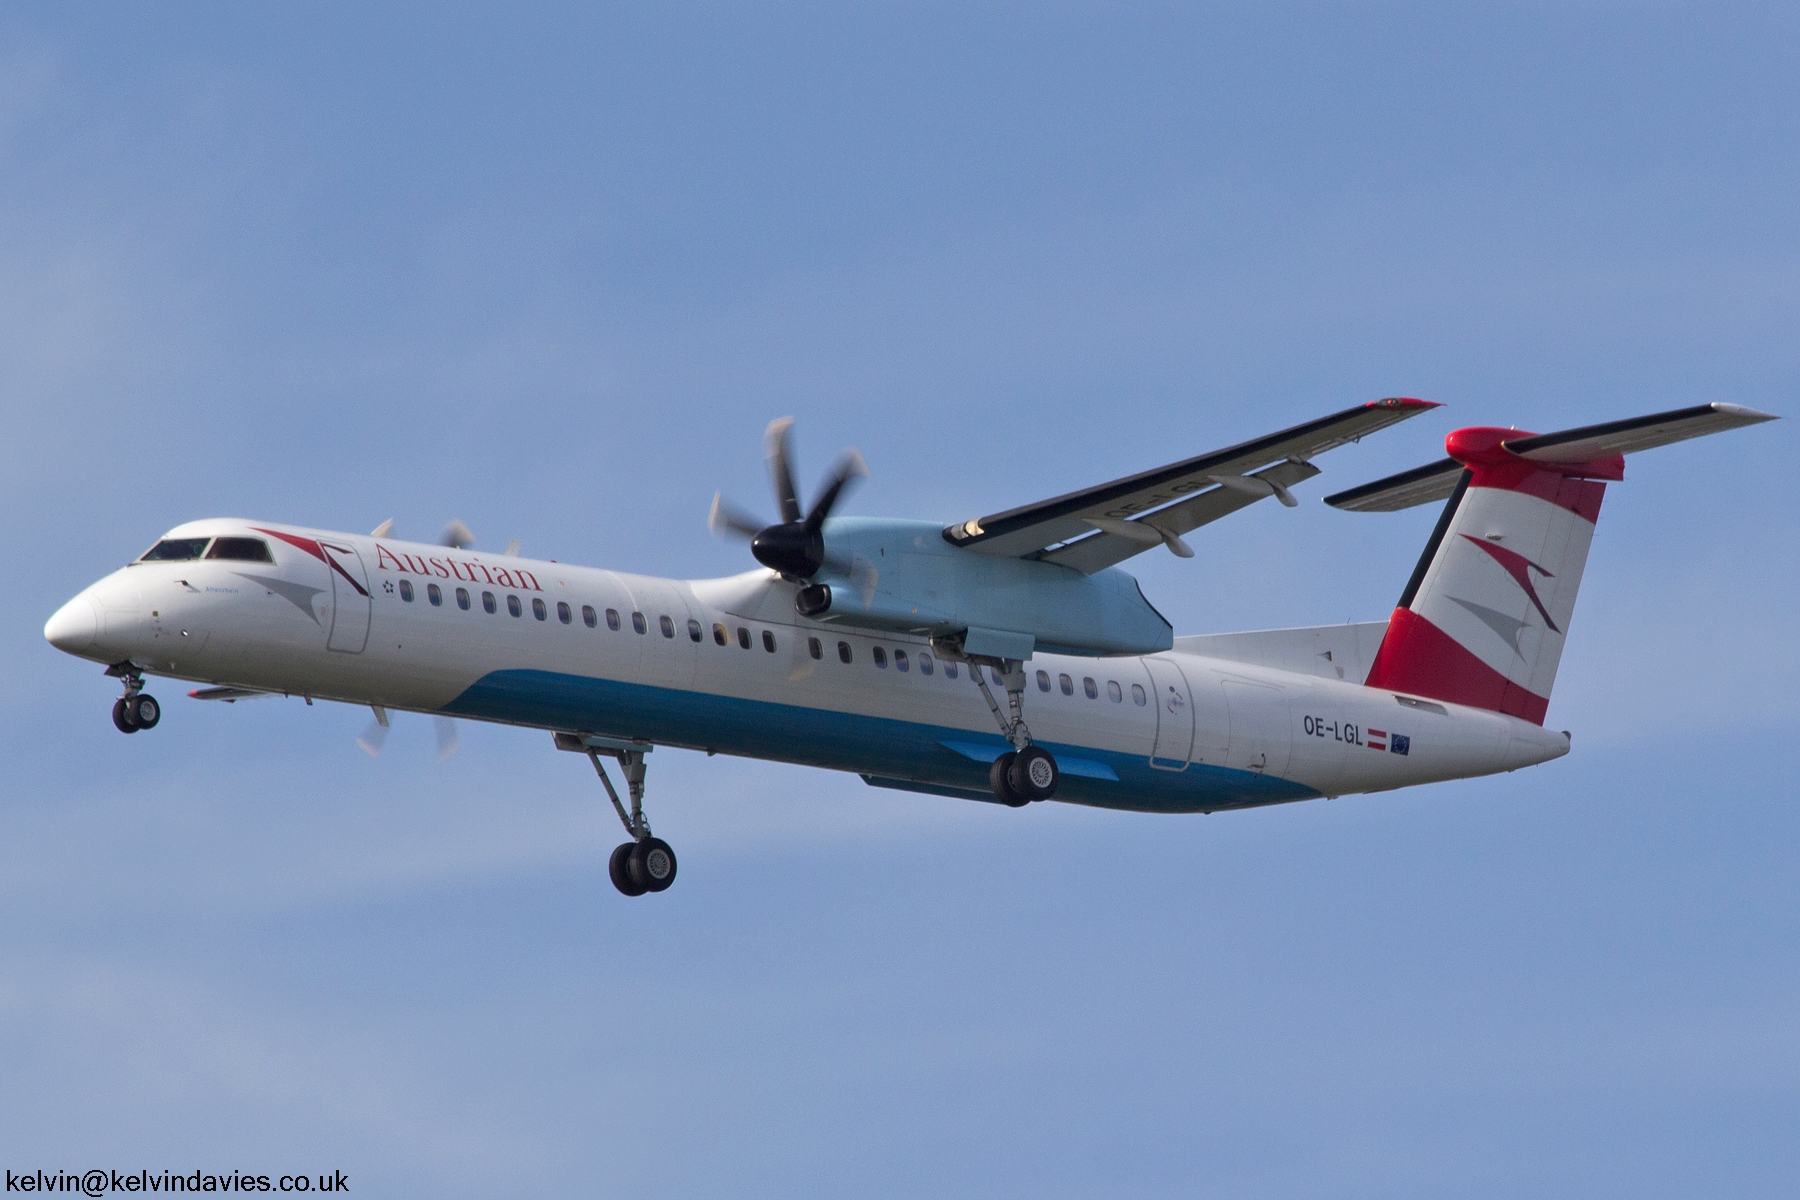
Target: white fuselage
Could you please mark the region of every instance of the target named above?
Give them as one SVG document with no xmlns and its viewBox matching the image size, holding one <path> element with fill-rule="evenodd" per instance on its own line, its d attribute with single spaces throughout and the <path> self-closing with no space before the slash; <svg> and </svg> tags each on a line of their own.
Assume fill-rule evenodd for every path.
<svg viewBox="0 0 1800 1200">
<path fill-rule="evenodd" d="M 270 544 L 274 563 L 206 559 L 135 563 L 94 584 L 53 617 L 45 633 L 58 647 L 90 659 L 192 681 L 626 739 L 855 771 L 874 784 L 988 798 L 988 764 L 1007 747 L 968 665 L 938 661 L 924 636 L 863 632 L 798 616 L 791 586 L 766 570 L 722 580 L 681 581 L 266 523 L 214 519 L 184 525 L 169 537 L 256 536 Z M 1087 658 L 1039 654 L 1027 663 L 1026 719 L 1033 740 L 1055 754 L 1064 775 L 1057 799 L 1132 810 L 1201 811 L 1378 790 L 1515 769 L 1567 753 L 1568 736 L 1496 712 L 1411 698 L 1330 676 L 1186 652 L 1178 649 L 1144 657 Z"/>
</svg>

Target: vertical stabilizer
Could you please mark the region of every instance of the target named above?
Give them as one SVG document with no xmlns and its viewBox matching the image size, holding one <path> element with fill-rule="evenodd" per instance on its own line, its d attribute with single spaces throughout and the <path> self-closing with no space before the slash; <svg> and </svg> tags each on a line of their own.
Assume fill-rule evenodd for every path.
<svg viewBox="0 0 1800 1200">
<path fill-rule="evenodd" d="M 1452 457 L 1463 469 L 1425 552 L 1396 609 L 1366 682 L 1373 686 L 1499 711 L 1542 724 L 1606 486 L 1603 480 L 1622 478 L 1623 460 L 1617 456 L 1592 462 L 1540 465 L 1511 454 L 1500 443 L 1521 436 L 1513 430 L 1476 428 L 1456 431 L 1446 440 Z"/>
</svg>

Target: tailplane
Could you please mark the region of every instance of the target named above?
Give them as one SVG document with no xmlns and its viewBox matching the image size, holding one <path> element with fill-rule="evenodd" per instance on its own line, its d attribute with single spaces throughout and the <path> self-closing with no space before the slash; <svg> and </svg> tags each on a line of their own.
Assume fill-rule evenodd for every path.
<svg viewBox="0 0 1800 1200">
<path fill-rule="evenodd" d="M 1623 480 L 1624 454 L 1775 418 L 1734 404 L 1714 404 L 1544 435 L 1490 427 L 1461 428 L 1446 438 L 1448 459 L 1326 498 L 1335 507 L 1361 511 L 1390 511 L 1445 498 L 1445 508 L 1394 612 L 1365 682 L 1370 686 L 1503 712 L 1539 724 L 1543 722 L 1607 482 Z"/>
</svg>

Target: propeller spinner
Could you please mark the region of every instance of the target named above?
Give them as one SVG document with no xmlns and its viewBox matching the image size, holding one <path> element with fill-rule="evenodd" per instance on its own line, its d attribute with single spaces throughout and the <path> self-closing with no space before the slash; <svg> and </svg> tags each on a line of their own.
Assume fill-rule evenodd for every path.
<svg viewBox="0 0 1800 1200">
<path fill-rule="evenodd" d="M 765 434 L 769 470 L 781 514 L 781 522 L 765 526 L 724 499 L 722 492 L 715 495 L 708 526 L 716 533 L 733 533 L 750 540 L 752 554 L 759 562 L 792 581 L 811 580 L 827 563 L 821 525 L 852 480 L 869 474 L 861 454 L 852 447 L 841 455 L 811 509 L 803 514 L 793 475 L 789 438 L 793 418 L 787 416 L 770 423 Z"/>
</svg>

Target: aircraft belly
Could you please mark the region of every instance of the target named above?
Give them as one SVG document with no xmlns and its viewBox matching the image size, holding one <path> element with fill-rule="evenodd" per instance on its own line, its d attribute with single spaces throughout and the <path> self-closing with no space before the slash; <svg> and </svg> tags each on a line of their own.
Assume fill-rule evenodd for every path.
<svg viewBox="0 0 1800 1200">
<path fill-rule="evenodd" d="M 516 669 L 491 672 L 442 709 L 451 715 L 641 738 L 661 743 L 979 791 L 987 790 L 987 763 L 944 745 L 945 741 L 1006 749 L 998 734 L 971 727 L 811 707 L 773 701 L 649 686 L 556 672 Z M 1106 766 L 1116 778 L 1111 781 L 1065 773 L 1057 799 L 1114 808 L 1183 812 L 1274 803 L 1316 797 L 1316 790 L 1275 777 L 1202 766 L 1179 773 L 1152 771 L 1146 756 L 1041 737 L 1039 741 L 1055 754 Z"/>
</svg>

